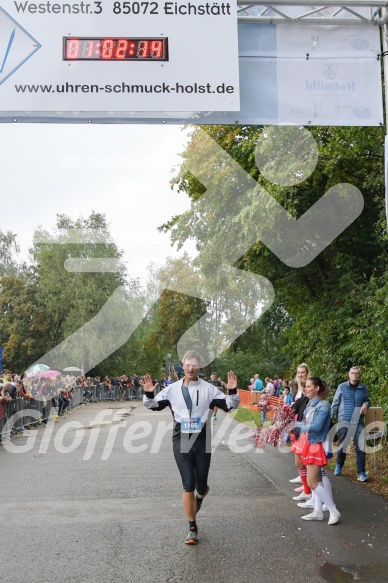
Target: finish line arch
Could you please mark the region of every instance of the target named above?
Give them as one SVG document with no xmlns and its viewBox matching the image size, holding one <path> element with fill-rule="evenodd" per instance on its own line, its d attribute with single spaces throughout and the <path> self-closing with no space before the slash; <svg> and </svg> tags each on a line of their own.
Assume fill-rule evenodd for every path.
<svg viewBox="0 0 388 583">
<path fill-rule="evenodd" d="M 25 64 L 3 83 L 1 76 L 9 63 L 16 40 L 12 44 L 13 27 L 4 17 L 4 9 L 0 8 L 0 29 L 5 26 L 9 27 L 4 35 L 8 43 L 0 54 L 0 96 L 17 86 L 19 93 L 0 114 L 0 123 L 31 122 L 56 123 L 225 124 L 275 125 L 279 124 L 372 126 L 383 125 L 381 58 L 386 66 L 388 1 L 353 0 L 345 4 L 332 0 L 321 3 L 317 0 L 276 0 L 268 3 L 238 0 L 236 7 L 238 26 L 238 54 L 240 105 L 238 110 L 234 96 L 226 95 L 228 84 L 215 84 L 220 93 L 205 103 L 217 103 L 217 111 L 206 107 L 202 96 L 186 101 L 199 106 L 197 111 L 176 111 L 176 105 L 183 98 L 175 94 L 160 111 L 138 111 L 136 105 L 146 99 L 148 95 L 130 96 L 128 108 L 135 102 L 134 111 L 116 111 L 108 105 L 113 97 L 108 96 L 96 110 L 92 79 L 86 79 L 76 99 L 84 105 L 77 110 L 72 105 L 70 92 L 62 103 L 61 110 L 44 109 L 44 100 L 39 98 L 42 87 L 47 87 L 47 78 L 37 76 L 36 83 L 23 82 Z M 40 43 L 33 35 L 36 28 L 32 23 L 39 22 L 39 13 L 7 14 L 20 26 L 29 24 L 24 42 L 31 45 L 25 51 L 38 52 L 30 58 L 30 64 L 38 63 L 38 55 L 43 53 Z M 68 35 L 80 35 L 80 27 L 75 24 Z M 85 63 L 66 63 L 69 71 L 77 65 L 85 68 Z M 198 84 L 184 86 L 192 91 L 200 90 Z M 217 21 L 211 18 L 208 31 L 214 29 Z M 73 84 L 61 83 L 62 88 L 73 90 Z M 105 0 L 97 3 L 96 15 Z M 115 15 L 116 22 L 128 15 Z M 223 103 L 234 105 L 231 109 L 223 108 Z M 91 92 L 89 100 L 80 92 Z M 105 71 L 109 63 L 100 63 L 100 69 L 105 66 Z M 135 66 L 147 67 L 146 63 L 136 63 Z M 76 23 L 79 16 L 75 15 L 70 18 Z M 14 103 L 22 103 L 24 107 L 17 107 Z M 157 63 L 149 63 L 149 67 L 155 67 Z M 139 85 L 132 85 L 138 93 Z M 67 15 L 57 15 L 62 19 Z"/>
</svg>

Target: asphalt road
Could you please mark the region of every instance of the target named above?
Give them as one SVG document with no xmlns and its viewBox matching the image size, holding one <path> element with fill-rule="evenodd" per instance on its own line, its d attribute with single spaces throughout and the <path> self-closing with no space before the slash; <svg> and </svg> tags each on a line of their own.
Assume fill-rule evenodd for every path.
<svg viewBox="0 0 388 583">
<path fill-rule="evenodd" d="M 331 476 L 336 504 L 342 513 L 341 523 L 329 527 L 326 522 L 303 522 L 300 517 L 304 513 L 290 498 L 295 494 L 289 480 L 296 475 L 292 456 L 268 446 L 263 454 L 254 449 L 247 428 L 220 412 L 214 427 L 213 442 L 215 446 L 210 473 L 210 491 L 197 518 L 200 540 L 198 546 L 188 546 L 183 543 L 188 529 L 181 502 L 181 482 L 172 454 L 169 409 L 159 413 L 148 412 L 139 402 L 128 416 L 128 403 L 82 405 L 67 418 L 11 441 L 16 452 L 9 451 L 9 444 L 0 448 L 0 537 L 0 574 L 2 583 L 235 583 L 302 583 L 362 581 L 366 583 L 386 583 L 388 579 L 388 502 L 368 492 L 363 485 Z"/>
</svg>

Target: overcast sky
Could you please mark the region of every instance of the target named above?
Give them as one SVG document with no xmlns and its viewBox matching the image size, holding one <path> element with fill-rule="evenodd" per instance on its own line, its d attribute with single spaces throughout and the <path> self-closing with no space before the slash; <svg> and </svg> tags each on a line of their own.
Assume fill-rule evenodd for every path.
<svg viewBox="0 0 388 583">
<path fill-rule="evenodd" d="M 87 217 L 92 210 L 105 214 L 117 246 L 124 251 L 129 276 L 145 278 L 150 262 L 163 264 L 167 256 L 176 256 L 176 251 L 171 247 L 169 237 L 157 231 L 157 227 L 173 216 L 189 208 L 189 197 L 171 190 L 169 183 L 173 168 L 178 166 L 187 136 L 180 126 L 150 125 L 101 125 L 21 124 L 1 124 L 0 156 L 1 194 L 1 229 L 15 231 L 25 259 L 32 242 L 33 231 L 39 224 L 48 229 L 56 226 L 56 213 L 63 213 L 75 219 L 82 215 Z"/>
</svg>

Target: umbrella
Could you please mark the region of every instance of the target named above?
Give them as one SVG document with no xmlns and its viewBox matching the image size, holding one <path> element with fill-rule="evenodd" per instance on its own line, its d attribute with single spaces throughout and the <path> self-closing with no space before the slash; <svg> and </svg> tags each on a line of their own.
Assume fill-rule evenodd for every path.
<svg viewBox="0 0 388 583">
<path fill-rule="evenodd" d="M 39 373 L 38 372 L 38 377 L 41 378 L 47 378 L 57 376 L 61 374 L 61 372 L 60 371 L 52 370 L 46 370 Z"/>
<path fill-rule="evenodd" d="M 29 373 L 35 374 L 42 371 L 49 370 L 49 366 L 46 365 L 41 363 L 39 363 L 31 366 L 24 372 Z"/>
<path fill-rule="evenodd" d="M 80 368 L 76 367 L 68 367 L 64 369 L 63 368 L 63 373 L 73 377 L 77 377 L 82 375 L 83 373 L 83 372 Z"/>
</svg>

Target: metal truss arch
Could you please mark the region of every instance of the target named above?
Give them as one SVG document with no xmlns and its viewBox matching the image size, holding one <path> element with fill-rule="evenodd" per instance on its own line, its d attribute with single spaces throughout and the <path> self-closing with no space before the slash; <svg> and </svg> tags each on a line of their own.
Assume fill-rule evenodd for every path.
<svg viewBox="0 0 388 583">
<path fill-rule="evenodd" d="M 328 0 L 324 1 L 314 0 L 274 0 L 268 3 L 258 0 L 238 0 L 238 22 L 243 23 L 299 24 L 340 25 L 362 25 L 383 26 L 387 21 L 388 0 L 351 0 L 345 3 L 338 2 L 338 0 Z"/>
</svg>

